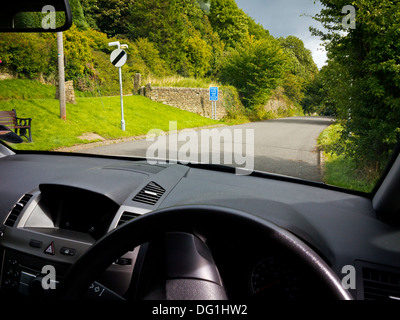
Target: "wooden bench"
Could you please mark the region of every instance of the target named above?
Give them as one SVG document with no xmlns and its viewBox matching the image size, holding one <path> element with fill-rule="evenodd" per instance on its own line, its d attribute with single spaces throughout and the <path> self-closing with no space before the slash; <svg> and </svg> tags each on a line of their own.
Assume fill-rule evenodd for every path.
<svg viewBox="0 0 400 320">
<path fill-rule="evenodd" d="M 30 118 L 18 118 L 16 114 L 16 110 L 14 109 L 11 111 L 0 111 L 0 124 L 6 126 L 11 129 L 14 129 L 15 133 L 17 133 L 19 136 L 24 137 L 29 141 L 27 142 L 32 142 L 31 127 L 31 123 L 32 119 Z"/>
</svg>

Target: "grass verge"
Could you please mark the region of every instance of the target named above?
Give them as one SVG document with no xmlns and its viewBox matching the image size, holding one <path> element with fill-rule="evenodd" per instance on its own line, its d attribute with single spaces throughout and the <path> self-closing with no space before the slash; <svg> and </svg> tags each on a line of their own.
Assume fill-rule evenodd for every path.
<svg viewBox="0 0 400 320">
<path fill-rule="evenodd" d="M 21 99 L 55 99 L 56 88 L 55 86 L 43 84 L 38 81 L 33 80 L 19 79 L 9 79 L 0 81 L 0 100 Z"/>
<path fill-rule="evenodd" d="M 126 131 L 121 131 L 121 118 L 120 97 L 88 98 L 77 98 L 77 104 L 67 104 L 67 121 L 61 120 L 59 116 L 59 101 L 54 99 L 18 100 L 0 101 L 0 110 L 7 110 L 16 109 L 18 117 L 32 117 L 32 129 L 33 143 L 26 143 L 11 146 L 16 149 L 31 150 L 54 150 L 58 148 L 93 142 L 77 138 L 87 133 L 94 133 L 108 140 L 145 135 L 152 129 L 160 129 L 164 131 L 169 131 L 169 121 L 177 121 L 178 130 L 186 128 L 192 128 L 220 124 L 224 122 L 216 121 L 185 111 L 158 103 L 141 96 L 126 96 L 124 100 L 124 117 L 126 124 Z"/>
<path fill-rule="evenodd" d="M 341 139 L 341 134 L 344 128 L 339 124 L 337 123 L 332 125 L 322 132 L 318 140 L 318 144 L 321 150 L 323 150 L 324 161 L 323 178 L 325 183 L 331 185 L 347 189 L 364 192 L 368 193 L 372 191 L 377 181 L 378 177 L 375 171 L 368 168 L 360 168 L 355 160 L 345 155 L 344 151 L 344 143 Z"/>
</svg>

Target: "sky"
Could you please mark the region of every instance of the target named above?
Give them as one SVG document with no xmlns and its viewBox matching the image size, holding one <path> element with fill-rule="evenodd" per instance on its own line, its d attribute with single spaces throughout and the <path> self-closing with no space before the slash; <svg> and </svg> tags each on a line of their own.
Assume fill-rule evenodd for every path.
<svg viewBox="0 0 400 320">
<path fill-rule="evenodd" d="M 237 6 L 254 19 L 256 22 L 261 24 L 265 29 L 269 30 L 270 34 L 277 38 L 293 35 L 303 40 L 305 47 L 311 51 L 315 62 L 320 69 L 326 63 L 326 53 L 324 49 L 320 44 L 320 38 L 312 36 L 309 30 L 310 25 L 319 28 L 322 26 L 310 17 L 320 12 L 321 6 L 318 1 L 315 5 L 313 0 L 236 0 Z"/>
</svg>

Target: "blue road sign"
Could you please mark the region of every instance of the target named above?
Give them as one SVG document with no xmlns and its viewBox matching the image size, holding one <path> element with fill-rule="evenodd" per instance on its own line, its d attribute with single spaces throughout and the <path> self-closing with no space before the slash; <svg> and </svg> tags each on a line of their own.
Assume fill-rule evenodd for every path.
<svg viewBox="0 0 400 320">
<path fill-rule="evenodd" d="M 218 87 L 210 87 L 210 101 L 218 101 Z"/>
</svg>

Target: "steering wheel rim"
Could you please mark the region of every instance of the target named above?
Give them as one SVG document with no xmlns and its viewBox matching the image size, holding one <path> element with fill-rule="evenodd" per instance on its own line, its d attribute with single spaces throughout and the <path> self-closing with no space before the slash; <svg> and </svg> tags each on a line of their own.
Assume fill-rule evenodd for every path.
<svg viewBox="0 0 400 320">
<path fill-rule="evenodd" d="M 218 229 L 222 226 L 250 228 L 255 232 L 262 234 L 282 245 L 305 263 L 331 292 L 333 297 L 339 300 L 353 300 L 352 296 L 342 287 L 340 279 L 317 253 L 295 235 L 268 221 L 241 211 L 223 207 L 203 205 L 199 206 L 190 205 L 166 208 L 149 213 L 126 223 L 110 232 L 100 239 L 72 265 L 58 287 L 58 298 L 70 300 L 81 298 L 98 275 L 125 253 L 144 243 L 151 241 L 161 234 L 176 232 L 195 233 L 200 230 Z M 210 232 L 219 232 L 214 230 Z"/>
</svg>

